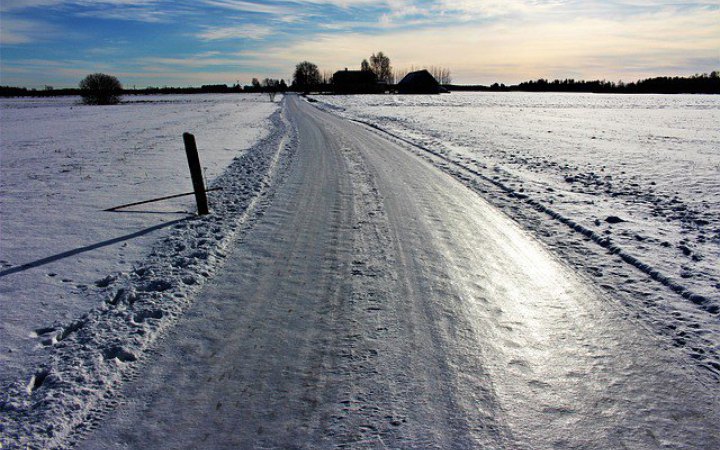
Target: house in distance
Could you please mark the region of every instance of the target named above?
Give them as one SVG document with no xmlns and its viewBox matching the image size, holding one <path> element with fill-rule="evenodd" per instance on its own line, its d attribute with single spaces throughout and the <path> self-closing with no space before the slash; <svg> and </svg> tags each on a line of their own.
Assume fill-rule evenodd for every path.
<svg viewBox="0 0 720 450">
<path fill-rule="evenodd" d="M 427 70 L 421 70 L 408 73 L 397 85 L 397 92 L 400 94 L 437 94 L 447 92 Z"/>
<path fill-rule="evenodd" d="M 390 85 L 378 81 L 376 74 L 370 70 L 349 70 L 347 69 L 335 72 L 332 78 L 332 89 L 335 94 L 377 94 L 387 92 L 395 92 L 401 94 L 438 94 L 443 92 L 447 92 L 427 70 L 421 70 L 408 73 L 397 85 Z"/>
<path fill-rule="evenodd" d="M 381 87 L 377 80 L 376 74 L 369 70 L 349 70 L 347 69 L 335 72 L 332 79 L 333 91 L 337 94 L 369 94 L 381 92 Z"/>
</svg>

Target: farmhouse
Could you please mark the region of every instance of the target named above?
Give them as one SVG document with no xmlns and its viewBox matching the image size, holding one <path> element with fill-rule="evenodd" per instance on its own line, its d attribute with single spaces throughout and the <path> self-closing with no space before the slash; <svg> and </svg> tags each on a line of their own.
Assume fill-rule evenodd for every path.
<svg viewBox="0 0 720 450">
<path fill-rule="evenodd" d="M 336 72 L 333 76 L 333 89 L 336 94 L 362 94 L 377 93 L 379 89 L 376 76 L 374 72 L 367 70 L 346 70 Z"/>
<path fill-rule="evenodd" d="M 408 73 L 397 85 L 397 92 L 401 94 L 438 94 L 446 91 L 427 70 L 422 70 Z"/>
</svg>

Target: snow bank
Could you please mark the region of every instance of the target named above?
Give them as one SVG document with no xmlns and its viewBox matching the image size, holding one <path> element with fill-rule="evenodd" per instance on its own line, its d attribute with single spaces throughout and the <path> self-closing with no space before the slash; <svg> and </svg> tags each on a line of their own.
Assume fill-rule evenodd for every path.
<svg viewBox="0 0 720 450">
<path fill-rule="evenodd" d="M 265 138 L 233 160 L 229 167 L 211 183 L 211 187 L 221 187 L 222 191 L 213 195 L 210 216 L 184 216 L 171 222 L 166 232 L 151 247 L 151 252 L 126 271 L 107 271 L 87 294 L 86 304 L 94 300 L 97 305 L 71 320 L 51 322 L 35 330 L 39 346 L 34 357 L 25 357 L 24 364 L 32 363 L 35 367 L 26 367 L 15 380 L 3 383 L 0 396 L 0 428 L 5 446 L 29 446 L 34 449 L 62 446 L 72 439 L 72 433 L 79 433 L 108 407 L 106 403 L 119 382 L 133 376 L 135 367 L 162 334 L 192 302 L 193 296 L 207 279 L 213 275 L 224 258 L 226 249 L 260 210 L 259 206 L 295 144 L 295 133 L 279 111 L 274 111 L 265 127 Z"/>
</svg>

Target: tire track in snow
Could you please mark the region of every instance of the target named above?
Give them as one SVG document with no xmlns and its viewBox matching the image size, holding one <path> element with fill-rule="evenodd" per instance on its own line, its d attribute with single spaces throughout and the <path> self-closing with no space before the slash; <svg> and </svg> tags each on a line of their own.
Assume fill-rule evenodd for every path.
<svg viewBox="0 0 720 450">
<path fill-rule="evenodd" d="M 486 384 L 480 360 L 458 351 L 457 347 L 471 346 L 473 337 L 463 329 L 466 318 L 461 314 L 455 317 L 457 324 L 450 326 L 435 324 L 445 320 L 450 311 L 441 312 L 420 288 L 426 282 L 437 286 L 448 284 L 448 276 L 441 269 L 434 273 L 420 273 L 410 244 L 389 220 L 383 194 L 377 182 L 378 170 L 367 161 L 366 149 L 380 147 L 384 142 L 361 138 L 344 130 L 333 131 L 334 123 L 316 115 L 316 120 L 334 136 L 341 136 L 338 146 L 346 159 L 353 186 L 355 213 L 352 272 L 352 296 L 340 319 L 344 322 L 346 349 L 342 354 L 342 371 L 348 375 L 337 380 L 341 387 L 341 411 L 332 418 L 339 426 L 340 446 L 420 448 L 433 447 L 469 447 L 505 448 L 511 437 L 503 423 L 492 388 Z M 479 380 L 470 393 L 466 388 L 469 371 Z M 457 366 L 459 360 L 466 364 Z"/>
</svg>

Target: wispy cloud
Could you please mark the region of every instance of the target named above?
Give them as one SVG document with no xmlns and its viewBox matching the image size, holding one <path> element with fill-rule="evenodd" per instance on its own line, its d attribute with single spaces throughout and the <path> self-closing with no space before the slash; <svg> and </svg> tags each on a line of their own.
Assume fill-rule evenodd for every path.
<svg viewBox="0 0 720 450">
<path fill-rule="evenodd" d="M 244 61 L 238 57 L 217 57 L 220 55 L 214 55 L 214 57 L 210 57 L 202 55 L 195 55 L 190 57 L 180 58 L 142 58 L 137 61 L 139 64 L 147 66 L 152 64 L 162 68 L 167 71 L 169 67 L 182 68 L 198 68 L 219 66 L 226 67 L 240 67 L 244 65 Z"/>
<path fill-rule="evenodd" d="M 85 7 L 94 7 L 102 5 L 121 6 L 145 6 L 160 3 L 162 0 L 4 0 L 0 6 L 0 11 L 15 11 L 43 7 L 48 7 L 64 5 L 73 5 Z"/>
<path fill-rule="evenodd" d="M 164 11 L 155 10 L 151 8 L 141 7 L 119 7 L 113 6 L 110 7 L 79 12 L 75 16 L 80 17 L 95 18 L 104 19 L 130 21 L 136 21 L 150 23 L 157 23 L 170 21 L 174 14 Z"/>
<path fill-rule="evenodd" d="M 0 27 L 0 42 L 7 45 L 11 45 L 26 44 L 43 40 L 52 39 L 56 34 L 56 28 L 48 24 L 38 21 L 22 19 L 5 16 L 2 21 L 2 27 Z"/>
<path fill-rule="evenodd" d="M 205 41 L 243 39 L 260 40 L 274 33 L 273 28 L 269 26 L 250 24 L 243 24 L 243 25 L 216 27 L 210 27 L 206 28 L 201 32 L 197 34 L 197 37 Z"/>
<path fill-rule="evenodd" d="M 288 7 L 267 2 L 260 3 L 238 0 L 203 0 L 204 4 L 216 7 L 238 11 L 278 15 L 284 15 L 288 13 Z"/>
<path fill-rule="evenodd" d="M 44 12 L 53 8 L 72 7 L 70 14 L 77 17 L 81 17 L 155 23 L 168 20 L 172 16 L 182 10 L 176 6 L 171 8 L 161 0 L 5 0 L 0 6 L 0 11 L 7 13 L 27 11 L 36 14 L 41 7 Z"/>
</svg>

